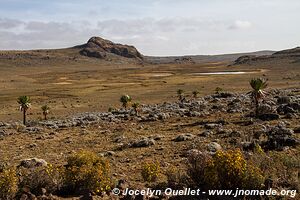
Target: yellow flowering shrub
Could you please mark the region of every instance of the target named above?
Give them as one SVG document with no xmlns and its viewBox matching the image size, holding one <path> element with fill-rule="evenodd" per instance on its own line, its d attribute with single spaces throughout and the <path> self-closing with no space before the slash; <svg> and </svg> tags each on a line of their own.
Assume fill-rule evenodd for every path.
<svg viewBox="0 0 300 200">
<path fill-rule="evenodd" d="M 11 168 L 7 169 L 4 169 L 0 171 L 0 199 L 8 199 L 6 200 L 14 199 L 15 196 L 18 189 L 18 178 L 17 178 L 15 169 Z"/>
<path fill-rule="evenodd" d="M 160 166 L 159 162 L 147 162 L 145 163 L 144 163 L 142 167 L 142 171 L 141 174 L 144 180 L 144 181 L 151 182 L 155 182 L 157 179 L 160 172 Z"/>
<path fill-rule="evenodd" d="M 190 164 L 189 174 L 194 181 L 198 186 L 204 186 L 208 188 L 225 189 L 234 189 L 239 188 L 250 189 L 254 189 L 262 187 L 264 180 L 262 173 L 259 168 L 254 166 L 252 163 L 247 161 L 244 157 L 243 153 L 239 150 L 230 150 L 226 151 L 217 151 L 215 155 L 212 156 L 204 155 L 196 157 L 196 162 L 194 159 L 192 164 L 189 158 Z"/>
<path fill-rule="evenodd" d="M 103 192 L 111 189 L 112 184 L 112 180 L 110 174 L 110 167 L 109 163 L 96 154 L 92 152 L 83 151 L 74 154 L 67 158 L 67 164 L 65 167 L 65 184 L 68 189 L 72 191 L 79 192 L 88 191 L 94 194 L 99 194 Z"/>
<path fill-rule="evenodd" d="M 205 170 L 205 182 L 208 183 L 211 187 L 218 188 L 247 188 L 252 189 L 261 187 L 264 181 L 264 178 L 259 168 L 256 167 L 246 160 L 240 150 L 229 150 L 227 151 L 219 151 L 213 156 Z"/>
</svg>

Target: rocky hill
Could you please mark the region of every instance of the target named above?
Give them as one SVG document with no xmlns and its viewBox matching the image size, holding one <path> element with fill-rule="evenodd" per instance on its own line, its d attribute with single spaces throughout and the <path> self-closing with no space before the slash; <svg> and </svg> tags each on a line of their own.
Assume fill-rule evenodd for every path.
<svg viewBox="0 0 300 200">
<path fill-rule="evenodd" d="M 77 46 L 77 48 L 81 48 L 80 54 L 86 56 L 90 57 L 103 58 L 107 57 L 109 54 L 113 54 L 124 57 L 131 58 L 139 59 L 143 59 L 143 57 L 141 53 L 133 46 L 126 45 L 114 43 L 111 41 L 104 39 L 100 37 L 93 37 L 89 39 L 87 43 L 83 45 Z"/>
<path fill-rule="evenodd" d="M 257 55 L 245 55 L 238 58 L 233 62 L 233 66 L 234 65 L 251 64 L 259 62 L 269 62 L 278 60 L 282 61 L 286 61 L 292 63 L 299 62 L 300 58 L 300 47 L 296 47 L 296 48 L 284 50 L 276 52 L 271 55 L 255 56 Z"/>
</svg>

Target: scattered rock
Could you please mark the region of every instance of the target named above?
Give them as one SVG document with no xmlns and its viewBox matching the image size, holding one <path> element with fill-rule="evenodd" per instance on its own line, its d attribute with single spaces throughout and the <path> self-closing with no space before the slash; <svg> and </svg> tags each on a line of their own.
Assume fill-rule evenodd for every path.
<svg viewBox="0 0 300 200">
<path fill-rule="evenodd" d="M 155 143 L 154 139 L 146 138 L 142 138 L 142 139 L 135 141 L 129 146 L 132 147 L 148 147 L 154 145 Z"/>
<path fill-rule="evenodd" d="M 208 130 L 204 130 L 206 131 L 203 131 L 200 135 L 204 137 L 208 137 L 213 134 L 213 132 Z"/>
<path fill-rule="evenodd" d="M 221 126 L 220 124 L 210 123 L 209 124 L 205 124 L 204 128 L 209 129 L 213 129 L 217 128 Z"/>
<path fill-rule="evenodd" d="M 214 153 L 220 150 L 222 150 L 222 149 L 221 145 L 215 142 L 212 142 L 207 145 L 207 149 L 210 153 Z"/>
<path fill-rule="evenodd" d="M 280 104 L 286 104 L 290 103 L 291 100 L 290 97 L 286 96 L 282 96 L 277 98 L 277 103 Z"/>
<path fill-rule="evenodd" d="M 281 117 L 277 114 L 273 113 L 268 113 L 264 114 L 259 115 L 259 117 L 258 118 L 264 121 L 268 121 L 277 120 Z"/>
<path fill-rule="evenodd" d="M 20 167 L 28 168 L 32 168 L 42 166 L 47 166 L 47 162 L 45 160 L 36 158 L 28 158 L 30 159 L 26 159 L 22 160 L 19 166 Z"/>
<path fill-rule="evenodd" d="M 267 133 L 267 142 L 266 140 L 263 144 L 264 149 L 271 150 L 283 150 L 284 147 L 289 146 L 294 147 L 300 144 L 300 141 L 294 136 L 294 132 L 292 129 L 286 128 L 284 124 L 280 124 L 276 126 L 271 128 Z"/>
<path fill-rule="evenodd" d="M 178 142 L 189 140 L 193 139 L 195 136 L 192 134 L 186 133 L 188 134 L 182 134 L 176 137 L 173 141 Z"/>
</svg>

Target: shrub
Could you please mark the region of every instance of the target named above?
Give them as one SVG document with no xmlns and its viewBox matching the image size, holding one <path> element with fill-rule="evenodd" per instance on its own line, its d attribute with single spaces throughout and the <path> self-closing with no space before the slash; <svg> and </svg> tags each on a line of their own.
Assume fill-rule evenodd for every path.
<svg viewBox="0 0 300 200">
<path fill-rule="evenodd" d="M 300 165 L 299 158 L 299 153 L 292 154 L 292 153 L 287 155 L 286 152 L 279 152 L 273 151 L 275 152 L 271 152 L 260 154 L 256 153 L 250 157 L 250 160 L 258 166 L 268 177 L 267 178 L 273 183 L 268 187 L 286 188 L 290 188 L 300 190 L 300 182 L 298 172 L 299 174 Z"/>
<path fill-rule="evenodd" d="M 116 111 L 116 108 L 112 107 L 109 107 L 108 110 L 108 112 L 112 112 Z"/>
<path fill-rule="evenodd" d="M 35 194 L 36 195 L 41 195 L 42 193 L 42 188 L 46 189 L 47 192 L 50 193 L 54 194 L 58 192 L 62 186 L 62 174 L 63 170 L 50 164 L 46 165 L 48 166 L 43 166 L 31 168 L 29 169 L 25 168 L 21 168 L 17 171 L 20 176 L 20 184 L 19 188 L 23 188 L 25 187 L 29 189 L 31 193 Z"/>
<path fill-rule="evenodd" d="M 155 182 L 157 179 L 160 172 L 160 166 L 159 162 L 147 162 L 145 163 L 144 163 L 142 167 L 142 171 L 141 174 L 144 180 L 144 181 L 151 182 Z"/>
<path fill-rule="evenodd" d="M 188 187 L 188 186 L 190 182 L 189 178 L 187 174 L 181 170 L 175 167 L 170 167 L 166 172 L 165 174 L 167 178 L 168 187 L 175 189 L 179 189 Z"/>
<path fill-rule="evenodd" d="M 226 152 L 224 151 L 218 151 L 213 157 L 211 161 L 209 161 L 208 165 L 205 170 L 205 176 L 204 178 L 206 183 L 210 183 L 210 186 L 214 188 L 238 188 L 236 187 L 243 188 L 252 189 L 259 188 L 262 186 L 264 179 L 259 169 L 255 167 L 249 162 L 246 161 L 241 151 L 239 150 L 230 150 Z"/>
<path fill-rule="evenodd" d="M 223 88 L 219 87 L 216 87 L 215 89 L 215 93 L 218 94 L 224 91 Z"/>
<path fill-rule="evenodd" d="M 240 150 L 231 150 L 227 151 L 218 151 L 215 155 L 211 156 L 204 154 L 200 154 L 193 159 L 189 159 L 190 163 L 189 173 L 194 182 L 199 186 L 204 186 L 210 189 L 212 188 L 221 189 L 233 189 L 237 188 L 246 189 L 256 189 L 261 188 L 264 181 L 264 178 L 259 168 L 255 167 L 252 163 L 247 161 Z"/>
<path fill-rule="evenodd" d="M 99 194 L 106 191 L 110 190 L 112 185 L 112 180 L 110 174 L 110 167 L 109 163 L 96 154 L 92 152 L 84 151 L 80 151 L 82 152 L 77 153 L 67 158 L 67 164 L 65 170 L 65 186 L 72 192 L 80 192 L 78 193 L 86 192 L 90 192 L 94 194 Z"/>
<path fill-rule="evenodd" d="M 18 178 L 17 178 L 15 169 L 11 168 L 7 168 L 9 169 L 4 169 L 0 171 L 0 199 L 14 199 L 15 196 L 18 188 Z"/>
<path fill-rule="evenodd" d="M 204 171 L 207 167 L 212 158 L 208 153 L 203 153 L 199 151 L 198 151 L 191 153 L 188 157 L 189 164 L 188 169 L 188 174 L 192 179 L 198 186 L 201 186 L 205 184 L 204 175 Z"/>
<path fill-rule="evenodd" d="M 132 98 L 128 95 L 123 95 L 120 97 L 120 101 L 122 104 L 122 105 L 126 110 L 128 106 L 128 105 L 132 100 Z"/>
</svg>

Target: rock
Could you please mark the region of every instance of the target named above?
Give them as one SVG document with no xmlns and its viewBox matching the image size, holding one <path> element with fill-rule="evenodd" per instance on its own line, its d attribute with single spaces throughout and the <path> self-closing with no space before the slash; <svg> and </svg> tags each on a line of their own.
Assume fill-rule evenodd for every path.
<svg viewBox="0 0 300 200">
<path fill-rule="evenodd" d="M 236 95 L 234 93 L 228 92 L 220 92 L 217 94 L 213 96 L 216 98 L 228 98 L 233 97 Z"/>
<path fill-rule="evenodd" d="M 296 111 L 300 111 L 300 103 L 299 103 L 293 102 L 295 103 L 291 103 L 287 105 L 292 108 Z"/>
<path fill-rule="evenodd" d="M 40 127 L 28 127 L 24 129 L 26 130 L 25 131 L 29 132 L 30 133 L 39 133 L 43 131 L 44 129 Z"/>
<path fill-rule="evenodd" d="M 282 96 L 277 98 L 277 103 L 280 104 L 286 104 L 290 103 L 291 100 L 290 97 L 286 96 Z"/>
<path fill-rule="evenodd" d="M 213 132 L 208 130 L 204 131 L 200 134 L 200 135 L 204 137 L 208 137 L 213 134 Z"/>
<path fill-rule="evenodd" d="M 294 113 L 288 113 L 287 115 L 286 113 L 286 118 L 289 119 L 294 119 L 298 118 L 298 115 Z"/>
<path fill-rule="evenodd" d="M 294 129 L 294 133 L 300 133 L 300 126 L 299 126 L 295 128 Z"/>
<path fill-rule="evenodd" d="M 37 144 L 35 143 L 31 143 L 29 146 L 29 148 L 33 148 L 37 147 Z"/>
<path fill-rule="evenodd" d="M 122 135 L 123 136 L 119 136 L 117 137 L 113 140 L 116 144 L 117 143 L 123 142 L 126 138 L 126 137 Z"/>
<path fill-rule="evenodd" d="M 105 52 L 97 51 L 97 49 L 93 48 L 86 48 L 82 50 L 81 49 L 80 54 L 88 57 L 103 58 L 107 57 L 106 56 L 106 53 Z"/>
<path fill-rule="evenodd" d="M 280 115 L 281 114 L 295 113 L 300 110 L 300 105 L 297 103 L 293 103 L 289 104 L 283 105 L 278 106 L 277 111 Z"/>
<path fill-rule="evenodd" d="M 217 128 L 221 126 L 220 124 L 210 123 L 209 124 L 205 124 L 204 128 L 209 129 L 213 129 Z"/>
<path fill-rule="evenodd" d="M 207 145 L 207 149 L 210 153 L 214 153 L 220 150 L 222 150 L 222 149 L 221 145 L 215 142 L 212 142 Z"/>
<path fill-rule="evenodd" d="M 195 157 L 200 154 L 202 154 L 202 152 L 200 150 L 196 149 L 191 149 L 187 151 L 184 153 L 184 156 L 188 157 L 192 156 Z"/>
<path fill-rule="evenodd" d="M 263 144 L 264 149 L 271 150 L 282 150 L 284 147 L 289 146 L 295 147 L 296 146 L 300 144 L 300 141 L 294 136 L 294 132 L 292 129 L 286 128 L 284 124 L 280 124 L 276 126 L 271 128 L 267 133 L 267 142 L 266 140 Z"/>
<path fill-rule="evenodd" d="M 261 104 L 263 105 L 259 105 L 258 110 L 258 114 L 261 115 L 265 114 L 274 113 L 275 111 L 270 105 L 266 104 Z"/>
<path fill-rule="evenodd" d="M 243 134 L 239 131 L 234 130 L 234 132 L 233 130 L 230 134 L 230 137 L 241 137 L 242 135 Z"/>
<path fill-rule="evenodd" d="M 115 154 L 115 152 L 113 151 L 107 151 L 103 153 L 103 156 L 106 157 L 114 156 Z"/>
<path fill-rule="evenodd" d="M 30 159 L 26 159 L 22 160 L 19 166 L 20 167 L 29 168 L 33 168 L 43 166 L 45 166 L 43 167 L 47 166 L 47 162 L 45 160 L 36 158 L 28 158 Z"/>
<path fill-rule="evenodd" d="M 47 191 L 45 188 L 41 188 L 41 191 L 42 195 L 46 195 Z"/>
<path fill-rule="evenodd" d="M 84 56 L 100 58 L 104 58 L 106 57 L 108 53 L 113 54 L 124 57 L 129 58 L 143 59 L 143 57 L 134 46 L 133 46 L 118 44 L 112 42 L 99 37 L 93 37 L 89 39 L 89 40 L 86 44 L 79 46 L 77 46 L 77 48 L 81 48 L 83 49 L 79 52 Z"/>
<path fill-rule="evenodd" d="M 247 55 L 243 56 L 242 56 L 238 58 L 234 61 L 233 65 L 238 65 L 245 64 L 249 63 L 252 59 L 256 58 L 256 56 L 252 56 Z"/>
<path fill-rule="evenodd" d="M 9 166 L 10 165 L 6 162 L 4 162 L 0 161 L 0 172 L 1 172 Z"/>
<path fill-rule="evenodd" d="M 157 117 L 159 120 L 164 120 L 170 117 L 169 114 L 165 113 L 159 113 L 158 112 Z"/>
<path fill-rule="evenodd" d="M 268 121 L 277 120 L 281 117 L 277 114 L 273 113 L 267 113 L 259 115 L 259 117 L 258 118 L 264 121 Z"/>
<path fill-rule="evenodd" d="M 0 130 L 0 138 L 4 138 L 6 135 L 6 134 L 5 130 Z"/>
<path fill-rule="evenodd" d="M 193 139 L 195 136 L 192 134 L 188 134 L 190 133 L 186 134 L 182 134 L 176 137 L 173 141 L 178 142 L 189 140 Z"/>
<path fill-rule="evenodd" d="M 264 148 L 270 150 L 283 150 L 284 147 L 289 146 L 295 147 L 296 146 L 300 144 L 300 143 L 299 139 L 292 137 L 288 136 L 284 136 L 276 135 L 274 136 L 269 136 L 268 140 L 264 143 Z"/>
<path fill-rule="evenodd" d="M 142 139 L 135 141 L 129 146 L 132 147 L 147 147 L 151 146 L 155 144 L 155 141 L 153 139 L 147 138 L 142 138 Z"/>
<path fill-rule="evenodd" d="M 244 151 L 253 151 L 255 148 L 255 142 L 241 142 L 241 145 Z"/>
<path fill-rule="evenodd" d="M 222 128 L 221 127 L 217 129 L 216 134 L 222 134 L 229 135 L 232 131 L 233 130 L 229 129 Z"/>
<path fill-rule="evenodd" d="M 186 113 L 186 116 L 193 117 L 199 117 L 203 116 L 203 114 L 199 112 L 195 111 L 190 111 Z"/>
</svg>

